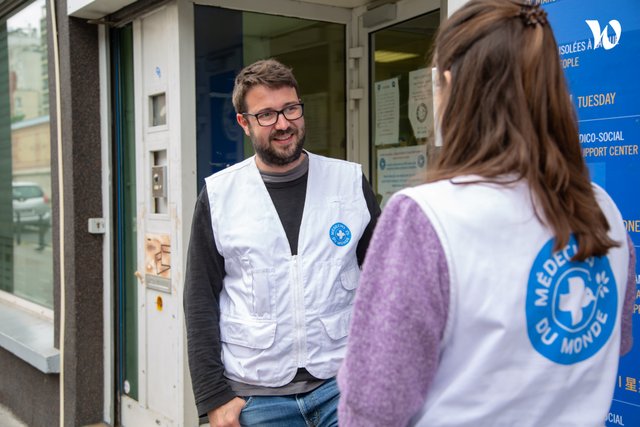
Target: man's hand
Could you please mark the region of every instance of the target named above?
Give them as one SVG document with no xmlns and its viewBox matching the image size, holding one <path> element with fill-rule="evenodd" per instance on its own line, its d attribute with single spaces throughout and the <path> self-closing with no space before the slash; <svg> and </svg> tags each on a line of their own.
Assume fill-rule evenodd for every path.
<svg viewBox="0 0 640 427">
<path fill-rule="evenodd" d="M 211 427 L 240 427 L 239 418 L 241 412 L 246 403 L 244 399 L 237 397 L 223 405 L 215 409 L 208 412 L 209 423 Z"/>
</svg>

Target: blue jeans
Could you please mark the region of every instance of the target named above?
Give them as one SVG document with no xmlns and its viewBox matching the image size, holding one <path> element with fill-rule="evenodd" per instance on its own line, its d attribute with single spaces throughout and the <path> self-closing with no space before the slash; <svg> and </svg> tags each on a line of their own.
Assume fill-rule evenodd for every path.
<svg viewBox="0 0 640 427">
<path fill-rule="evenodd" d="M 337 410 L 339 392 L 336 380 L 334 378 L 327 381 L 321 386 L 310 392 L 296 395 L 276 396 L 254 396 L 247 398 L 247 402 L 240 416 L 240 424 L 244 427 L 338 427 Z"/>
</svg>

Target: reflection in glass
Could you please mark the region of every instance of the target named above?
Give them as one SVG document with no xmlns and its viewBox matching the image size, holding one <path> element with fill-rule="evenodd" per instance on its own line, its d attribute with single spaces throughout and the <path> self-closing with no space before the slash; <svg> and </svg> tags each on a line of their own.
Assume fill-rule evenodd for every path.
<svg viewBox="0 0 640 427">
<path fill-rule="evenodd" d="M 49 308 L 53 308 L 53 271 L 51 237 L 51 168 L 49 122 L 49 104 L 46 12 L 45 0 L 37 0 L 6 20 L 0 28 L 0 125 L 0 289 Z"/>
<path fill-rule="evenodd" d="M 431 66 L 428 62 L 432 42 L 440 20 L 440 11 L 435 11 L 372 33 L 370 37 L 371 55 L 371 101 L 372 105 L 370 121 L 371 125 L 371 182 L 379 200 L 383 206 L 393 193 L 405 187 L 425 182 L 428 165 L 433 164 L 438 151 L 435 145 L 433 119 L 433 99 L 431 77 Z"/>
</svg>

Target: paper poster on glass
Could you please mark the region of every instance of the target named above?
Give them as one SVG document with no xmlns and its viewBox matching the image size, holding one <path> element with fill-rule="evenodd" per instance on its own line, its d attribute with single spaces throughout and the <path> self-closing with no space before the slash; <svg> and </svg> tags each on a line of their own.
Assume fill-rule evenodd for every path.
<svg viewBox="0 0 640 427">
<path fill-rule="evenodd" d="M 640 65 L 640 3 L 636 0 L 617 0 L 613 3 L 596 0 L 557 0 L 543 2 L 558 43 L 560 57 L 578 116 L 581 148 L 593 181 L 602 186 L 611 196 L 620 210 L 627 230 L 636 249 L 636 253 L 640 252 L 640 85 L 639 73 Z M 634 345 L 630 353 L 621 357 L 612 405 L 605 422 L 609 426 L 640 426 L 640 317 L 636 308 L 633 315 Z M 637 261 L 635 274 L 636 292 L 637 296 L 639 261 Z"/>
<path fill-rule="evenodd" d="M 399 98 L 400 100 L 398 78 L 394 78 L 381 81 L 375 83 L 375 144 L 380 145 L 397 144 L 399 137 L 399 122 L 400 118 L 399 109 Z"/>
<path fill-rule="evenodd" d="M 422 184 L 426 181 L 427 161 L 427 156 L 426 145 L 420 145 L 416 146 L 402 147 L 384 149 L 377 150 L 377 189 L 382 208 L 392 195 L 396 192 L 406 187 Z"/>
<path fill-rule="evenodd" d="M 430 137 L 433 133 L 433 125 L 434 121 L 432 104 L 433 92 L 432 94 L 431 70 L 425 68 L 409 72 L 409 87 L 408 114 L 415 138 L 418 139 L 424 139 Z"/>
</svg>

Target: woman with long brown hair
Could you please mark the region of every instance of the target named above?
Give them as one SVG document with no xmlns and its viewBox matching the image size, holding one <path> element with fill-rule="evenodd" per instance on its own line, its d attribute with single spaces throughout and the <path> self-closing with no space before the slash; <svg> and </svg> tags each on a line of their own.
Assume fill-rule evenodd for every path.
<svg viewBox="0 0 640 427">
<path fill-rule="evenodd" d="M 341 426 L 390 426 L 401 425 L 442 426 L 603 426 L 613 394 L 619 356 L 631 348 L 631 319 L 635 286 L 635 254 L 618 209 L 603 189 L 591 183 L 580 149 L 576 119 L 559 60 L 557 45 L 543 8 L 510 0 L 471 0 L 442 25 L 436 40 L 434 61 L 439 89 L 439 122 L 444 146 L 426 184 L 398 192 L 389 202 L 380 219 L 364 264 L 353 314 L 347 356 L 338 377 L 341 393 L 339 416 Z"/>
</svg>

